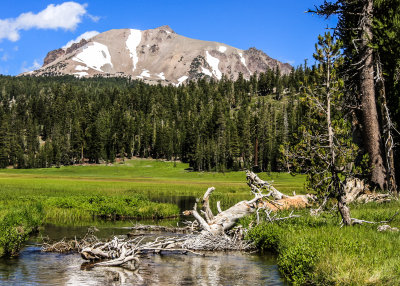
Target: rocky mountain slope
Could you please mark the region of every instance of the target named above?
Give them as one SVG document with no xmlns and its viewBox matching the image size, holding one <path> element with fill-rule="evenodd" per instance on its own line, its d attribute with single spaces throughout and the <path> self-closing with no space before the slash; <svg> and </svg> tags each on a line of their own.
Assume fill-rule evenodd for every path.
<svg viewBox="0 0 400 286">
<path fill-rule="evenodd" d="M 224 73 L 228 78 L 236 79 L 241 72 L 247 80 L 253 72 L 264 72 L 269 68 L 274 69 L 278 66 L 282 73 L 290 73 L 291 66 L 271 58 L 263 52 L 254 48 L 242 50 L 220 43 L 197 40 L 178 35 L 168 26 L 163 26 L 158 28 L 143 31 L 130 29 L 111 30 L 97 35 L 88 40 L 83 39 L 78 43 L 74 43 L 70 47 L 58 49 L 48 53 L 41 68 L 25 74 L 36 75 L 63 75 L 68 74 L 83 77 L 102 76 L 106 77 L 123 76 L 129 76 L 135 79 L 142 79 L 147 82 L 179 85 L 190 80 L 208 76 L 219 80 Z"/>
</svg>

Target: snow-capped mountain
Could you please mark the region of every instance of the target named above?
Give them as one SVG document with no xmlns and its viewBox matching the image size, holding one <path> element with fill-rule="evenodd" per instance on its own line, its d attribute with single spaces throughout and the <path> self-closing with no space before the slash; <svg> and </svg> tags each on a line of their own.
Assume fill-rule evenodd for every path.
<svg viewBox="0 0 400 286">
<path fill-rule="evenodd" d="M 291 66 L 271 58 L 261 51 L 254 48 L 242 50 L 220 43 L 192 39 L 176 34 L 168 25 L 157 28 L 143 31 L 131 29 L 124 29 L 112 30 L 96 35 L 88 40 L 82 39 L 79 43 L 75 43 L 70 46 L 55 50 L 48 53 L 41 68 L 25 74 L 38 75 L 75 75 L 79 77 L 106 76 L 129 76 L 134 79 L 142 79 L 147 82 L 152 83 L 160 82 L 167 84 L 179 85 L 189 80 L 208 76 L 220 80 L 223 74 L 232 79 L 236 79 L 241 72 L 247 80 L 253 72 L 264 72 L 269 68 L 274 69 L 278 66 L 282 73 L 290 73 Z"/>
</svg>

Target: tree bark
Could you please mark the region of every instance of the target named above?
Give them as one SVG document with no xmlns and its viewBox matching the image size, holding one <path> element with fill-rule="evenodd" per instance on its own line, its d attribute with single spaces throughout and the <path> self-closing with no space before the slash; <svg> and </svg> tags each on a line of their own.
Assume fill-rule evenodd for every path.
<svg viewBox="0 0 400 286">
<path fill-rule="evenodd" d="M 373 0 L 367 0 L 365 3 L 365 15 L 362 27 L 363 31 L 362 40 L 362 56 L 364 59 L 363 65 L 361 69 L 361 82 L 360 84 L 361 94 L 362 116 L 364 140 L 370 159 L 370 165 L 372 169 L 371 177 L 371 181 L 382 189 L 385 189 L 387 185 L 386 180 L 386 169 L 384 164 L 382 148 L 382 141 L 376 103 L 373 58 L 373 49 L 369 45 L 373 37 L 372 28 Z"/>
<path fill-rule="evenodd" d="M 350 210 L 345 200 L 345 196 L 344 195 L 340 195 L 338 199 L 338 208 L 341 215 L 342 219 L 344 225 L 349 226 L 352 224 L 350 213 Z"/>
<path fill-rule="evenodd" d="M 389 110 L 387 104 L 385 85 L 384 77 L 382 71 L 381 63 L 378 60 L 378 74 L 377 76 L 379 80 L 379 94 L 381 101 L 381 107 L 382 123 L 384 127 L 383 130 L 384 147 L 386 159 L 387 176 L 387 180 L 388 188 L 389 192 L 396 196 L 398 195 L 396 180 L 395 164 L 394 153 L 394 140 L 392 134 L 392 124 Z"/>
</svg>

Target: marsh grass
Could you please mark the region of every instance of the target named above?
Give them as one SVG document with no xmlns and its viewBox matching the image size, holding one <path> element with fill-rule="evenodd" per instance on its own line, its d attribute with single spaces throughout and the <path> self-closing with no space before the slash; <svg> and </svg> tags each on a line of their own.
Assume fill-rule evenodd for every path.
<svg viewBox="0 0 400 286">
<path fill-rule="evenodd" d="M 396 232 L 377 232 L 377 225 L 365 225 L 339 228 L 339 217 L 335 214 L 325 214 L 319 217 L 310 217 L 307 210 L 297 211 L 302 214 L 302 218 L 275 223 L 263 223 L 252 229 L 249 234 L 249 239 L 254 240 L 261 249 L 275 251 L 278 255 L 278 266 L 285 277 L 293 284 L 303 285 L 400 285 L 400 234 Z M 372 221 L 388 220 L 400 209 L 400 202 L 393 202 L 389 204 L 381 204 L 371 203 L 352 207 L 352 216 Z M 396 217 L 390 224 L 396 227 L 400 227 L 400 218 Z M 280 215 L 288 214 L 285 212 Z"/>
<path fill-rule="evenodd" d="M 212 204 L 214 208 L 217 201 L 221 201 L 222 208 L 227 208 L 239 201 L 251 197 L 248 186 L 246 185 L 244 172 L 228 172 L 224 173 L 202 172 L 190 172 L 186 170 L 189 166 L 183 163 L 141 159 L 135 159 L 111 165 L 81 166 L 72 166 L 57 168 L 35 169 L 6 169 L 0 170 L 0 208 L 8 205 L 11 209 L 14 202 L 18 203 L 34 201 L 43 203 L 45 211 L 45 222 L 53 222 L 89 220 L 96 216 L 119 219 L 124 218 L 159 218 L 175 216 L 179 214 L 179 208 L 172 203 L 156 203 L 159 197 L 202 196 L 208 187 L 213 186 L 217 188 L 212 197 Z M 304 187 L 304 177 L 273 173 L 269 174 L 261 173 L 262 178 L 274 181 L 274 185 L 283 192 L 290 193 L 294 191 L 302 194 Z"/>
<path fill-rule="evenodd" d="M 44 215 L 43 206 L 39 203 L 30 203 L 14 205 L 10 209 L 10 205 L 6 208 L 0 208 L 0 257 L 5 255 L 9 256 L 13 256 L 17 255 L 24 242 L 27 240 L 32 233 L 37 231 L 39 226 L 42 224 Z"/>
</svg>

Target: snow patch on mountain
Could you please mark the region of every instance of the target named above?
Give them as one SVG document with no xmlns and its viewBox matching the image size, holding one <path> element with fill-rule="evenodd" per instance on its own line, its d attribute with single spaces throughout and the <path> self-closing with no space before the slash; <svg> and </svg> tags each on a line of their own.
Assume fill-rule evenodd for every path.
<svg viewBox="0 0 400 286">
<path fill-rule="evenodd" d="M 72 44 L 77 43 L 78 43 L 83 39 L 88 40 L 94 37 L 100 33 L 97 31 L 87 31 L 79 36 L 75 39 L 70 41 L 64 46 L 62 47 L 64 50 L 72 46 Z"/>
<path fill-rule="evenodd" d="M 88 67 L 98 71 L 102 73 L 101 67 L 108 64 L 112 67 L 111 56 L 107 46 L 97 42 L 92 41 L 92 45 L 85 46 L 82 52 L 75 56 L 72 60 L 85 64 Z"/>
<path fill-rule="evenodd" d="M 175 85 L 178 86 L 182 84 L 182 83 L 188 79 L 188 76 L 183 76 L 178 79 L 178 84 Z"/>
<path fill-rule="evenodd" d="M 130 57 L 132 58 L 133 64 L 133 71 L 135 71 L 136 67 L 137 64 L 139 59 L 138 58 L 137 51 L 136 51 L 141 41 L 142 36 L 142 32 L 139 30 L 131 29 L 130 32 L 131 32 L 127 40 L 126 41 L 126 46 L 127 48 L 130 52 Z"/>
<path fill-rule="evenodd" d="M 139 75 L 142 77 L 151 77 L 151 76 L 148 70 L 144 69 L 143 69 L 142 73 Z"/>
<path fill-rule="evenodd" d="M 79 65 L 78 64 L 75 68 L 75 70 L 80 71 L 85 71 L 89 70 L 89 68 L 85 66 Z"/>
<path fill-rule="evenodd" d="M 238 53 L 240 57 L 240 59 L 242 63 L 245 67 L 247 67 L 246 63 L 245 58 L 244 58 L 242 53 Z"/>
<path fill-rule="evenodd" d="M 240 57 L 240 59 L 242 63 L 246 68 L 249 73 L 252 74 L 247 65 L 246 66 L 246 62 L 245 58 L 244 58 L 242 53 L 238 53 Z"/>
<path fill-rule="evenodd" d="M 161 80 L 165 80 L 165 77 L 164 72 L 162 72 L 158 74 L 155 75 L 158 76 Z"/>
<path fill-rule="evenodd" d="M 203 67 L 201 67 L 202 69 L 202 73 L 211 77 L 212 77 L 212 74 L 210 70 Z"/>
<path fill-rule="evenodd" d="M 72 73 L 75 75 L 79 77 L 80 78 L 88 75 L 88 73 L 84 72 L 79 72 L 75 73 Z"/>
<path fill-rule="evenodd" d="M 219 59 L 214 57 L 210 55 L 208 51 L 206 51 L 206 60 L 213 70 L 213 74 L 220 80 L 222 78 L 222 74 L 218 67 L 219 63 Z"/>
<path fill-rule="evenodd" d="M 225 52 L 227 49 L 227 47 L 223 46 L 219 46 L 219 49 L 218 49 L 221 53 L 225 53 Z"/>
</svg>

